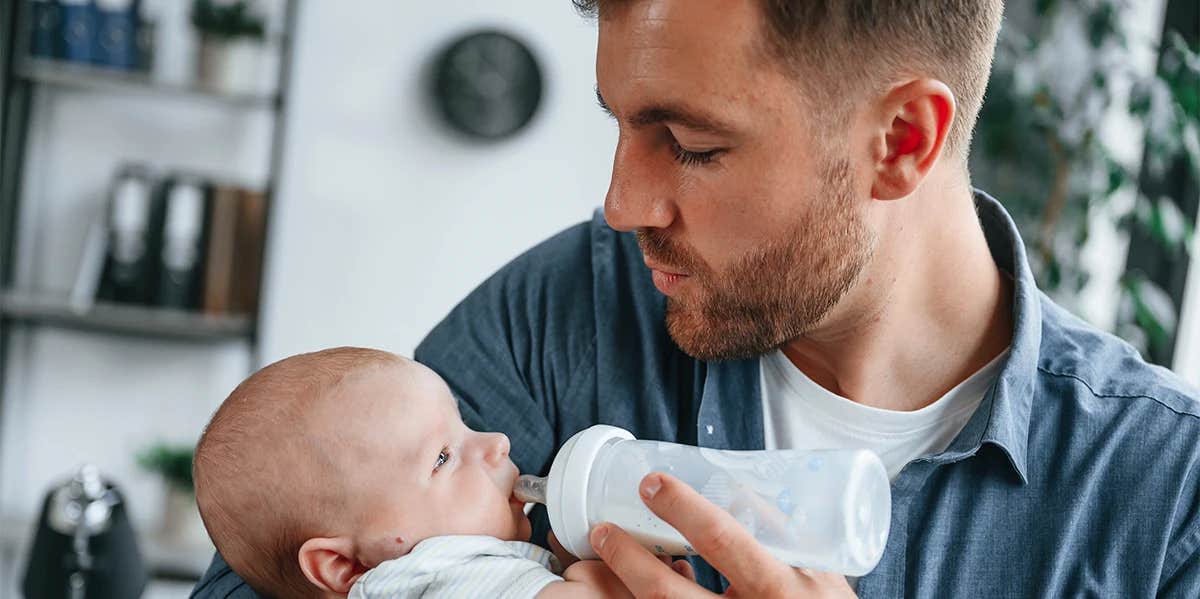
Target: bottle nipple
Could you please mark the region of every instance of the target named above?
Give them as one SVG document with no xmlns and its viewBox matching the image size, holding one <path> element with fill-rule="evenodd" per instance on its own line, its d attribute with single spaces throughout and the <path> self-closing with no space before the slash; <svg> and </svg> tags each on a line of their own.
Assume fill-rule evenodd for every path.
<svg viewBox="0 0 1200 599">
<path fill-rule="evenodd" d="M 535 503 L 546 504 L 546 489 L 547 479 L 544 477 L 540 477 L 532 475 L 520 475 L 514 485 L 513 494 L 518 500 L 527 503 Z"/>
</svg>

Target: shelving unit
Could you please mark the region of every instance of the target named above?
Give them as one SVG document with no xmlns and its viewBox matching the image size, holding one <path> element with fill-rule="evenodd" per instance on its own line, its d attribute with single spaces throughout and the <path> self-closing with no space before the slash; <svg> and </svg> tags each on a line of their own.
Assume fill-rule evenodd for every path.
<svg viewBox="0 0 1200 599">
<path fill-rule="evenodd" d="M 145 306 L 95 302 L 79 308 L 64 295 L 19 288 L 16 275 L 19 227 L 30 125 L 35 112 L 34 95 L 87 92 L 115 97 L 142 97 L 142 101 L 189 102 L 236 111 L 271 111 L 270 153 L 264 189 L 268 230 L 282 159 L 287 98 L 298 6 L 297 0 L 283 0 L 282 33 L 271 41 L 278 51 L 277 78 L 271 92 L 231 94 L 193 84 L 163 81 L 143 73 L 119 71 L 27 56 L 28 38 L 26 31 L 28 0 L 0 3 L 0 418 L 3 412 L 14 330 L 55 328 L 117 338 L 140 338 L 177 343 L 209 344 L 235 342 L 247 344 L 254 363 L 259 363 L 258 314 L 236 315 L 214 315 Z M 195 556 L 156 565 L 152 574 L 167 580 L 199 579 L 210 553 L 200 559 Z M 160 546 L 155 552 L 170 552 Z"/>
<path fill-rule="evenodd" d="M 253 333 L 253 324 L 249 316 L 241 315 L 212 315 L 160 308 L 100 302 L 82 309 L 71 304 L 68 299 L 12 292 L 0 293 L 0 316 L 25 325 L 52 326 L 76 330 L 184 341 L 224 341 L 251 338 Z"/>
<path fill-rule="evenodd" d="M 147 74 L 129 71 L 119 71 L 44 59 L 24 58 L 17 64 L 16 77 L 36 84 L 117 93 L 135 93 L 179 97 L 224 103 L 234 106 L 271 108 L 279 104 L 281 94 L 231 94 L 195 85 L 159 81 Z"/>
</svg>

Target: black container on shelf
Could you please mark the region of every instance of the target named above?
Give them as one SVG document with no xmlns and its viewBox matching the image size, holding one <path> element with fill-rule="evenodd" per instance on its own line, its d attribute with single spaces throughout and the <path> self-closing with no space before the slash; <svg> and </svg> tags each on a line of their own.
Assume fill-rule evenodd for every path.
<svg viewBox="0 0 1200 599">
<path fill-rule="evenodd" d="M 200 309 L 203 278 L 208 206 L 208 184 L 194 177 L 178 176 L 165 183 L 162 202 L 161 222 L 157 224 L 160 243 L 155 256 L 155 292 L 151 302 L 157 306 L 189 310 Z"/>
<path fill-rule="evenodd" d="M 157 223 L 161 222 L 162 201 L 154 192 L 154 182 L 150 169 L 134 165 L 123 168 L 117 175 L 113 184 L 108 204 L 107 217 L 108 238 L 105 264 L 97 292 L 97 299 L 122 303 L 145 304 L 152 302 L 157 264 L 156 256 L 159 239 Z"/>
</svg>

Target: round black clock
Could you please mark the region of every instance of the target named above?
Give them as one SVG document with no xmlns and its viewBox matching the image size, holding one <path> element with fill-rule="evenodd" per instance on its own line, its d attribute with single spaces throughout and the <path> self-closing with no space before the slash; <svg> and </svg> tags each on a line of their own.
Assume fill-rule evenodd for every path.
<svg viewBox="0 0 1200 599">
<path fill-rule="evenodd" d="M 515 37 L 499 31 L 488 30 L 467 34 L 452 42 L 436 61 L 434 71 L 434 94 L 437 105 L 451 126 L 471 136 L 489 139 L 499 139 L 513 134 L 529 123 L 540 104 L 543 87 L 541 68 L 529 48 Z"/>
</svg>

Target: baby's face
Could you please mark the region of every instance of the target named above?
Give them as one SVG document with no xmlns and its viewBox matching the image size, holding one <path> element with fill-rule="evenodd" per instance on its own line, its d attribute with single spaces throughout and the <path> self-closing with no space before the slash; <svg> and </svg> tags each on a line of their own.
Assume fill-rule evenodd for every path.
<svg viewBox="0 0 1200 599">
<path fill-rule="evenodd" d="M 342 434 L 367 442 L 353 459 L 372 464 L 360 469 L 348 488 L 350 494 L 360 494 L 353 503 L 364 507 L 363 519 L 378 549 L 390 548 L 404 552 L 426 537 L 454 534 L 488 535 L 507 540 L 530 540 L 530 524 L 521 503 L 511 496 L 518 470 L 509 458 L 509 441 L 504 434 L 474 432 L 462 422 L 455 399 L 439 376 L 422 366 L 416 364 L 373 372 L 346 383 L 340 393 L 355 393 L 353 404 L 365 408 L 349 419 L 356 425 Z M 365 498 L 360 493 L 365 489 L 375 490 Z"/>
</svg>

